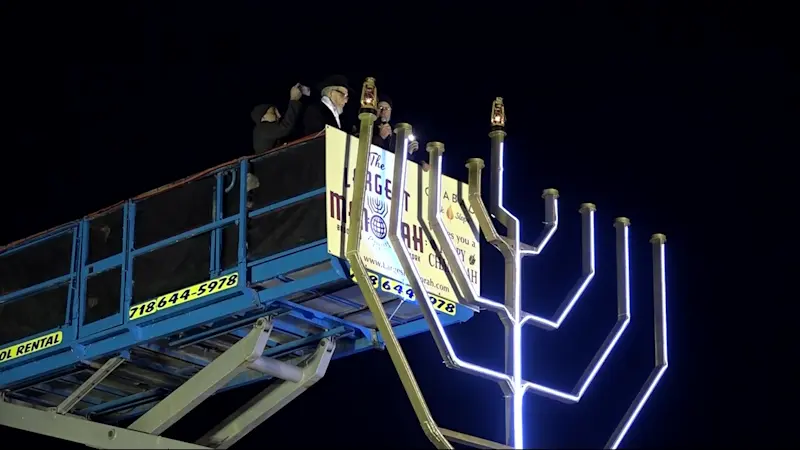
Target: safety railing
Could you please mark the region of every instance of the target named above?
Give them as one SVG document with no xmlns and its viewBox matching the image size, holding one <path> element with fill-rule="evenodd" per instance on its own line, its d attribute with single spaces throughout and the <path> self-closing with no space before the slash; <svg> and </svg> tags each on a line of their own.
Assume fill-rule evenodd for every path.
<svg viewBox="0 0 800 450">
<path fill-rule="evenodd" d="M 329 257 L 324 250 L 325 230 L 324 138 L 310 140 L 257 157 L 239 159 L 142 195 L 82 219 L 0 249 L 0 373 L 25 362 L 68 350 L 83 352 L 88 345 L 123 327 L 136 332 L 136 325 L 161 320 L 228 298 L 239 293 L 248 293 L 248 269 L 297 249 L 320 248 L 312 254 L 320 261 Z M 267 278 L 281 270 L 258 268 L 256 276 Z M 291 218 L 301 218 L 307 227 L 293 226 Z M 241 304 L 253 306 L 252 297 Z M 175 299 L 173 291 L 184 288 Z"/>
</svg>

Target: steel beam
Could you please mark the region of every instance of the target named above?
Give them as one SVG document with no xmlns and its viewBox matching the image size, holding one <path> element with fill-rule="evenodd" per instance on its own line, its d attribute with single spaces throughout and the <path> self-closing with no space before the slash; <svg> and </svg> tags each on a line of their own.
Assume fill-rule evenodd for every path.
<svg viewBox="0 0 800 450">
<path fill-rule="evenodd" d="M 468 446 L 473 448 L 495 450 L 501 450 L 514 449 L 512 447 L 499 443 L 448 429 L 440 428 L 443 435 L 453 442 Z"/>
<path fill-rule="evenodd" d="M 256 360 L 263 352 L 272 329 L 272 324 L 265 319 L 260 318 L 246 337 L 235 344 L 179 387 L 150 410 L 130 425 L 129 429 L 157 435 L 161 433 L 179 420 L 204 400 L 213 394 Z"/>
<path fill-rule="evenodd" d="M 188 443 L 145 433 L 97 423 L 67 414 L 60 414 L 55 412 L 36 409 L 32 407 L 14 404 L 7 401 L 0 401 L 0 425 L 81 444 L 100 449 L 127 449 L 136 448 L 159 449 L 203 449 L 207 448 L 196 444 Z"/>
<path fill-rule="evenodd" d="M 55 413 L 64 414 L 69 412 L 90 392 L 98 385 L 104 381 L 115 369 L 125 361 L 122 357 L 115 357 L 108 360 L 98 369 L 84 382 L 79 386 L 65 399 L 55 408 Z"/>
<path fill-rule="evenodd" d="M 278 378 L 282 380 L 290 381 L 295 383 L 300 382 L 303 378 L 303 372 L 298 366 L 291 365 L 276 359 L 268 357 L 260 357 L 254 361 L 249 366 L 249 368 L 263 374 Z"/>
<path fill-rule="evenodd" d="M 276 381 L 196 442 L 201 445 L 212 448 L 227 449 L 300 395 L 322 378 L 325 374 L 335 349 L 335 344 L 330 338 L 324 338 L 320 343 L 313 356 L 302 369 L 302 378 L 299 382 L 285 381 Z"/>
</svg>

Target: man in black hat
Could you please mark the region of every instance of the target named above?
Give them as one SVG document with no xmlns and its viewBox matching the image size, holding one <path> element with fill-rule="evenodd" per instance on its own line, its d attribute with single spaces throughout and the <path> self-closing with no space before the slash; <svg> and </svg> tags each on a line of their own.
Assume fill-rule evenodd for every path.
<svg viewBox="0 0 800 450">
<path fill-rule="evenodd" d="M 290 101 L 284 116 L 283 117 L 276 106 L 267 104 L 262 104 L 255 107 L 251 113 L 251 118 L 256 125 L 253 130 L 253 146 L 257 155 L 272 149 L 284 138 L 290 134 L 294 129 L 296 120 L 301 110 L 302 105 L 299 101 L 303 94 L 303 87 L 299 83 L 290 88 Z"/>
<path fill-rule="evenodd" d="M 339 75 L 332 75 L 325 79 L 318 87 L 321 92 L 321 96 L 320 101 L 309 106 L 306 110 L 304 116 L 304 135 L 310 135 L 324 130 L 326 125 L 342 129 L 341 116 L 344 107 L 348 101 L 350 90 L 346 77 Z"/>
</svg>

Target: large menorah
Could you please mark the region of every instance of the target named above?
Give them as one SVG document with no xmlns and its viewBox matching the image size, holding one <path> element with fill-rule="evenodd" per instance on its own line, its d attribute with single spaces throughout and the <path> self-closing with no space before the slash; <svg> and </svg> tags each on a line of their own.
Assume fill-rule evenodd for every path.
<svg viewBox="0 0 800 450">
<path fill-rule="evenodd" d="M 401 236 L 402 196 L 393 196 L 390 206 L 389 240 L 415 294 L 441 356 L 448 367 L 499 382 L 506 399 L 506 445 L 524 449 L 524 426 L 522 422 L 523 397 L 529 391 L 567 403 L 578 403 L 630 323 L 629 219 L 622 217 L 615 219 L 617 280 L 617 321 L 571 392 L 565 392 L 523 379 L 521 330 L 527 323 L 548 330 L 558 330 L 595 275 L 595 205 L 586 202 L 579 209 L 582 219 L 582 275 L 551 318 L 546 319 L 521 310 L 521 264 L 523 256 L 539 255 L 558 229 L 558 192 L 554 189 L 545 189 L 545 228 L 534 246 L 520 241 L 520 221 L 503 206 L 503 164 L 505 113 L 502 98 L 497 98 L 492 106 L 491 126 L 491 188 L 490 205 L 493 217 L 507 229 L 505 236 L 497 231 L 481 196 L 481 173 L 485 162 L 477 158 L 468 160 L 470 205 L 475 212 L 480 229 L 486 240 L 501 252 L 505 261 L 504 303 L 481 297 L 475 290 L 441 220 L 441 188 L 443 143 L 428 142 L 430 182 L 425 226 L 431 231 L 461 303 L 479 309 L 490 310 L 498 314 L 505 327 L 505 371 L 501 372 L 462 360 L 457 356 L 422 283 L 417 269 Z M 346 255 L 356 278 L 423 429 L 436 448 L 453 448 L 447 439 L 488 448 L 498 448 L 497 444 L 464 434 L 439 428 L 434 421 L 382 307 L 376 291 L 369 281 L 359 254 L 362 217 L 364 205 L 368 155 L 378 96 L 373 78 L 367 78 L 362 91 L 360 119 L 361 127 L 353 190 L 353 195 Z M 618 447 L 667 368 L 665 266 L 664 259 L 666 237 L 662 234 L 654 234 L 651 239 L 653 260 L 655 335 L 655 367 L 606 444 L 606 449 Z M 393 182 L 404 190 L 408 146 L 412 128 L 407 124 L 397 124 Z"/>
</svg>

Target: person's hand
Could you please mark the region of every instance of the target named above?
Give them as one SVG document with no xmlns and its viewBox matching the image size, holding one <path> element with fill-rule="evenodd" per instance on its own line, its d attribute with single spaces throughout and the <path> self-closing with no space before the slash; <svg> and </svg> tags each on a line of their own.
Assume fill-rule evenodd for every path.
<svg viewBox="0 0 800 450">
<path fill-rule="evenodd" d="M 422 164 L 423 171 L 428 172 L 430 168 L 430 166 L 427 162 L 423 161 Z"/>
<path fill-rule="evenodd" d="M 306 96 L 310 96 L 310 88 L 306 86 L 302 85 L 300 85 L 300 88 L 302 95 Z"/>
<path fill-rule="evenodd" d="M 379 134 L 382 139 L 385 139 L 392 134 L 392 130 L 390 125 L 388 123 L 386 124 L 381 124 L 379 130 Z"/>
<path fill-rule="evenodd" d="M 303 95 L 299 83 L 296 83 L 290 90 L 290 99 L 295 101 L 299 100 L 302 96 Z"/>
<path fill-rule="evenodd" d="M 412 141 L 409 146 L 408 151 L 409 154 L 412 154 L 418 150 L 419 146 L 419 142 L 415 140 L 416 141 Z"/>
</svg>

